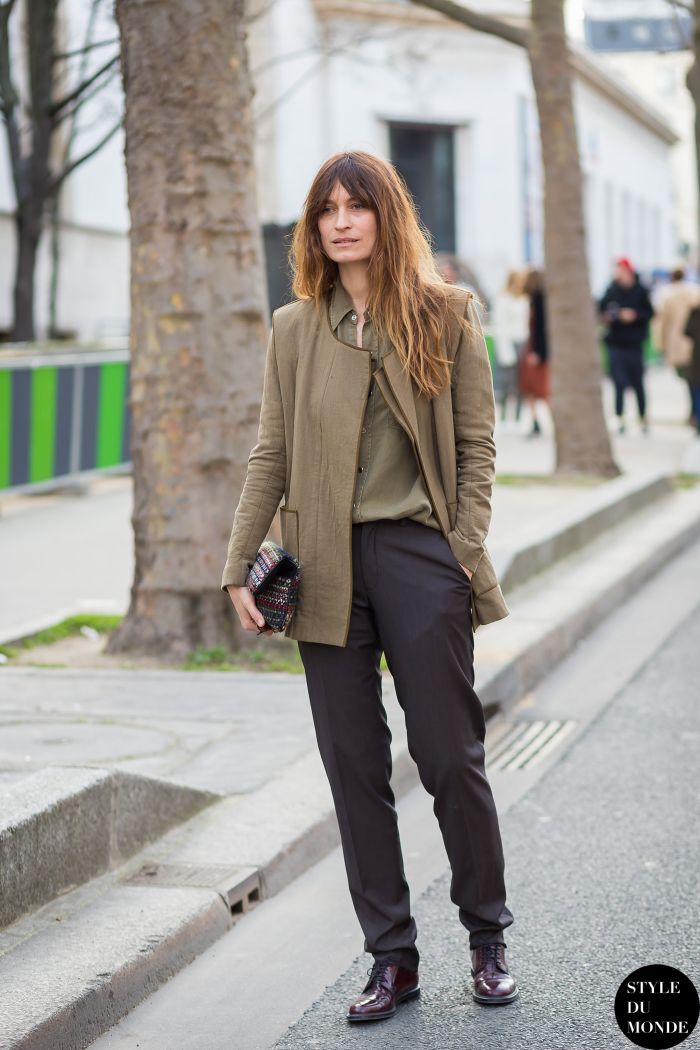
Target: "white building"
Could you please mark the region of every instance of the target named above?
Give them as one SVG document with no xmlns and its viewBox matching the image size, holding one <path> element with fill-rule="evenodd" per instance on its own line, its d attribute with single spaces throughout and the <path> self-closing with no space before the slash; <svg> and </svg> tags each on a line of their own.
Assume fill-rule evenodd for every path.
<svg viewBox="0 0 700 1050">
<path fill-rule="evenodd" d="M 272 307 L 284 298 L 284 235 L 297 217 L 313 175 L 328 155 L 340 149 L 363 148 L 391 159 L 408 182 L 438 249 L 452 250 L 471 264 L 488 296 L 496 292 L 508 268 L 542 258 L 542 187 L 533 92 L 526 53 L 491 36 L 474 33 L 404 0 L 251 0 L 249 34 L 251 65 L 254 76 L 259 213 L 265 234 Z M 584 170 L 592 284 L 596 293 L 606 284 L 615 254 L 630 254 L 642 271 L 674 261 L 673 196 L 669 151 L 676 138 L 668 123 L 579 48 L 576 57 L 575 102 Z M 120 135 L 73 177 L 62 201 L 65 215 L 60 322 L 88 339 L 128 321 L 126 211 L 123 142 Z M 7 263 L 12 237 L 6 154 L 0 154 L 0 255 Z M 4 263 L 0 278 L 0 329 L 9 323 L 12 268 Z M 48 268 L 44 245 L 37 289 L 39 329 L 44 324 Z M 498 1 L 483 5 L 491 13 L 520 16 L 528 5 Z"/>
<path fill-rule="evenodd" d="M 597 60 L 647 100 L 664 118 L 676 133 L 678 140 L 670 152 L 674 184 L 674 220 L 677 259 L 684 257 L 690 262 L 698 264 L 698 182 L 695 156 L 694 105 L 685 83 L 686 74 L 692 63 L 692 20 L 690 14 L 679 8 L 674 11 L 668 0 L 579 0 L 581 16 L 572 30 L 594 51 Z"/>
</svg>

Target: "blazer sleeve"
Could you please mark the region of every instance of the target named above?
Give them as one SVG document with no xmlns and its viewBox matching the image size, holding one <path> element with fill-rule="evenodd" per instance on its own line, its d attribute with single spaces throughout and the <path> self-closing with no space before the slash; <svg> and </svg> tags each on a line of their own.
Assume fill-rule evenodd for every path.
<svg viewBox="0 0 700 1050">
<path fill-rule="evenodd" d="M 246 576 L 256 557 L 259 547 L 266 537 L 283 495 L 286 482 L 286 450 L 283 406 L 275 346 L 274 313 L 266 354 L 261 408 L 257 440 L 249 456 L 246 475 L 240 499 L 234 516 L 220 588 L 225 592 L 227 585 L 244 586 Z"/>
<path fill-rule="evenodd" d="M 462 331 L 455 356 L 451 382 L 457 465 L 457 508 L 454 528 L 446 537 L 458 562 L 474 573 L 484 552 L 484 543 L 491 521 L 491 496 L 495 475 L 496 448 L 494 438 L 495 408 L 492 373 L 483 330 L 471 297 L 465 307 L 465 315 L 475 329 L 469 334 Z"/>
</svg>

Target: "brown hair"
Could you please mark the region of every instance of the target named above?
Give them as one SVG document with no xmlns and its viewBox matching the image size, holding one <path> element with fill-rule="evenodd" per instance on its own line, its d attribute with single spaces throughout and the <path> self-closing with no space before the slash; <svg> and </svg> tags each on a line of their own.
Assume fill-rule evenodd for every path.
<svg viewBox="0 0 700 1050">
<path fill-rule="evenodd" d="M 539 291 L 544 291 L 545 284 L 543 271 L 533 266 L 527 267 L 523 285 L 524 293 L 530 296 Z"/>
<path fill-rule="evenodd" d="M 474 324 L 452 305 L 449 284 L 443 280 L 432 253 L 429 232 L 422 227 L 406 184 L 393 165 L 366 151 L 335 153 L 322 165 L 313 180 L 292 235 L 289 257 L 293 293 L 300 299 L 313 299 L 319 312 L 324 308 L 326 295 L 338 277 L 338 266 L 323 250 L 317 221 L 337 182 L 352 196 L 374 212 L 377 222 L 376 242 L 368 263 L 369 296 L 367 306 L 379 334 L 394 345 L 402 363 L 423 393 L 430 399 L 448 386 L 450 376 L 449 359 L 439 355 L 438 348 L 448 329 L 448 309 L 468 334 L 475 331 Z"/>
</svg>

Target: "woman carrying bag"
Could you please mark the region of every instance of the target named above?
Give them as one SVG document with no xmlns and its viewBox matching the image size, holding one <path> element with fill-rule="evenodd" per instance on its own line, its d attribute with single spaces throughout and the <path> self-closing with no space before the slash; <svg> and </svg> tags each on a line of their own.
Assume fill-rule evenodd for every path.
<svg viewBox="0 0 700 1050">
<path fill-rule="evenodd" d="M 451 898 L 470 937 L 472 996 L 485 1005 L 511 1002 L 519 992 L 506 964 L 504 931 L 514 920 L 505 902 L 504 861 L 498 818 L 484 763 L 485 714 L 473 686 L 474 629 L 509 614 L 484 542 L 491 516 L 490 498 L 495 469 L 493 385 L 487 351 L 470 292 L 442 281 L 404 182 L 391 164 L 364 151 L 332 155 L 315 176 L 294 232 L 291 253 L 296 300 L 274 311 L 267 353 L 259 430 L 234 518 L 222 580 L 245 629 L 257 632 L 264 621 L 245 582 L 279 505 L 283 548 L 299 561 L 298 603 L 284 633 L 299 643 L 318 746 L 333 795 L 351 897 L 373 962 L 365 988 L 345 1016 L 355 1022 L 394 1015 L 397 1004 L 418 994 L 418 952 L 391 785 L 391 738 L 382 701 L 380 658 L 384 651 L 405 716 L 409 749 L 434 804 L 452 871 Z"/>
</svg>

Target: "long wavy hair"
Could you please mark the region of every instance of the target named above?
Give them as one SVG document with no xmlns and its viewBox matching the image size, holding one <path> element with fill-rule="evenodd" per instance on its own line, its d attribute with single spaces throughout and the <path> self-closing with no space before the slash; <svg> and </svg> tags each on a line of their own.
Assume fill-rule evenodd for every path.
<svg viewBox="0 0 700 1050">
<path fill-rule="evenodd" d="M 377 222 L 376 240 L 368 265 L 369 293 L 367 307 L 378 334 L 395 347 L 403 366 L 410 374 L 420 390 L 430 399 L 446 388 L 450 380 L 449 358 L 442 356 L 439 350 L 449 330 L 448 319 L 450 312 L 468 334 L 474 332 L 474 324 L 452 302 L 448 283 L 443 279 L 433 255 L 429 233 L 420 223 L 412 198 L 402 177 L 391 164 L 365 151 L 335 153 L 323 164 L 313 180 L 291 238 L 289 258 L 293 294 L 299 299 L 312 299 L 319 313 L 325 308 L 327 294 L 339 276 L 338 264 L 324 252 L 317 220 L 338 181 L 347 193 L 374 212 Z"/>
</svg>

